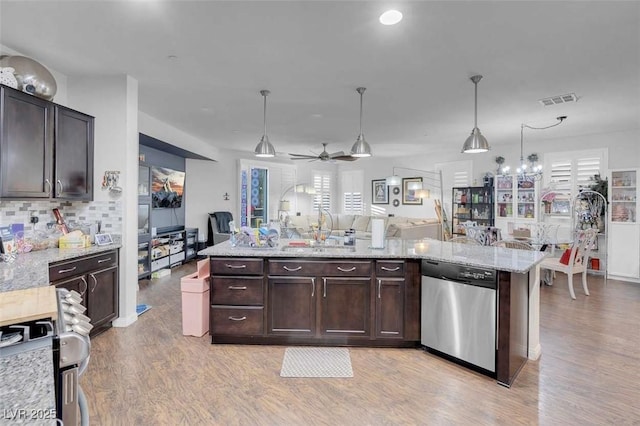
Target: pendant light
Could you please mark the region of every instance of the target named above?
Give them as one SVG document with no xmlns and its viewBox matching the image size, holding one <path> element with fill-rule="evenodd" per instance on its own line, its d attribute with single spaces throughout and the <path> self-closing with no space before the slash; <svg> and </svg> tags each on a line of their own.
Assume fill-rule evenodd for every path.
<svg viewBox="0 0 640 426">
<path fill-rule="evenodd" d="M 369 157 L 372 155 L 370 145 L 366 141 L 362 131 L 362 122 L 363 100 L 363 93 L 367 89 L 363 87 L 359 87 L 355 90 L 360 94 L 360 131 L 356 141 L 352 147 L 350 153 L 352 157 Z"/>
<path fill-rule="evenodd" d="M 475 86 L 475 104 L 474 123 L 474 127 L 470 136 L 466 140 L 464 144 L 462 149 L 462 153 L 479 153 L 488 151 L 490 148 L 488 143 L 485 137 L 481 134 L 480 130 L 477 126 L 477 86 L 478 82 L 482 79 L 482 75 L 475 75 L 470 78 Z"/>
<path fill-rule="evenodd" d="M 260 93 L 264 99 L 264 133 L 254 151 L 256 157 L 275 157 L 275 150 L 274 146 L 270 142 L 267 133 L 266 115 L 267 103 L 266 98 L 271 92 L 267 90 L 261 90 Z"/>
</svg>

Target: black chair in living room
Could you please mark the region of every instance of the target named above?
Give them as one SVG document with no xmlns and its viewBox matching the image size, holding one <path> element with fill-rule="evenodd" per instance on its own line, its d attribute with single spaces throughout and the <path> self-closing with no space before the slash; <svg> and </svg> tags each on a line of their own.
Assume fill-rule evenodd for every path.
<svg viewBox="0 0 640 426">
<path fill-rule="evenodd" d="M 208 235 L 207 246 L 214 245 L 229 239 L 231 235 L 231 230 L 229 224 L 233 219 L 232 213 L 228 212 L 223 211 L 210 213 L 209 212 Z"/>
</svg>

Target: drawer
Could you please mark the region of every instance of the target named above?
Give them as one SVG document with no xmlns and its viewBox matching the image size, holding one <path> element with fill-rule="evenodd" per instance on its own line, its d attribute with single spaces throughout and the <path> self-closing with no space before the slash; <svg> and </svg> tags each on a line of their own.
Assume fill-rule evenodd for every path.
<svg viewBox="0 0 640 426">
<path fill-rule="evenodd" d="M 182 242 L 171 245 L 169 248 L 169 254 L 175 254 L 183 251 L 183 244 Z"/>
<path fill-rule="evenodd" d="M 49 281 L 55 281 L 89 272 L 107 268 L 118 265 L 118 260 L 117 251 L 113 250 L 95 255 L 79 258 L 69 261 L 62 262 L 54 264 L 49 267 Z"/>
<path fill-rule="evenodd" d="M 365 276 L 367 277 L 371 275 L 372 269 L 371 261 L 361 261 L 347 260 L 343 261 L 335 260 L 318 261 L 304 260 L 291 260 L 293 259 L 284 260 L 270 259 L 268 262 L 268 275 L 293 276 Z"/>
<path fill-rule="evenodd" d="M 211 279 L 211 305 L 264 305 L 264 296 L 263 277 L 224 277 L 216 276 Z"/>
<path fill-rule="evenodd" d="M 168 267 L 170 263 L 169 262 L 169 257 L 165 257 L 160 259 L 152 261 L 151 264 L 151 271 L 153 272 L 160 269 Z"/>
<path fill-rule="evenodd" d="M 254 258 L 212 258 L 210 266 L 211 275 L 263 275 L 263 260 Z"/>
<path fill-rule="evenodd" d="M 169 257 L 169 262 L 172 266 L 175 263 L 181 262 L 185 260 L 185 252 L 183 251 L 176 254 L 171 254 Z"/>
<path fill-rule="evenodd" d="M 379 261 L 376 261 L 376 277 L 404 277 L 404 261 L 383 260 Z"/>
<path fill-rule="evenodd" d="M 239 307 L 213 306 L 211 309 L 210 334 L 241 335 L 262 335 L 264 330 L 263 323 L 263 307 Z"/>
</svg>

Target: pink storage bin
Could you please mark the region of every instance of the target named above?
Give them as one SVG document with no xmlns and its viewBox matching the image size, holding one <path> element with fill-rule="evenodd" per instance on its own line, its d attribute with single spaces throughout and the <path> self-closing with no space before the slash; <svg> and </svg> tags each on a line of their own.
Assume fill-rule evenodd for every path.
<svg viewBox="0 0 640 426">
<path fill-rule="evenodd" d="M 198 262 L 198 272 L 186 276 L 181 279 L 182 305 L 182 323 L 183 335 L 200 337 L 209 332 L 209 261 L 206 259 Z"/>
</svg>

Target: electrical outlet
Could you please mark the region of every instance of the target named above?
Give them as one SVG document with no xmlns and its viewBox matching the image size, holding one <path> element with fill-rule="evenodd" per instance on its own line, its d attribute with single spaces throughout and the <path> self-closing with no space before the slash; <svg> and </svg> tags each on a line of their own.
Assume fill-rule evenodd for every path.
<svg viewBox="0 0 640 426">
<path fill-rule="evenodd" d="M 38 223 L 39 219 L 37 216 L 31 216 L 30 219 L 30 223 L 34 224 Z"/>
</svg>

